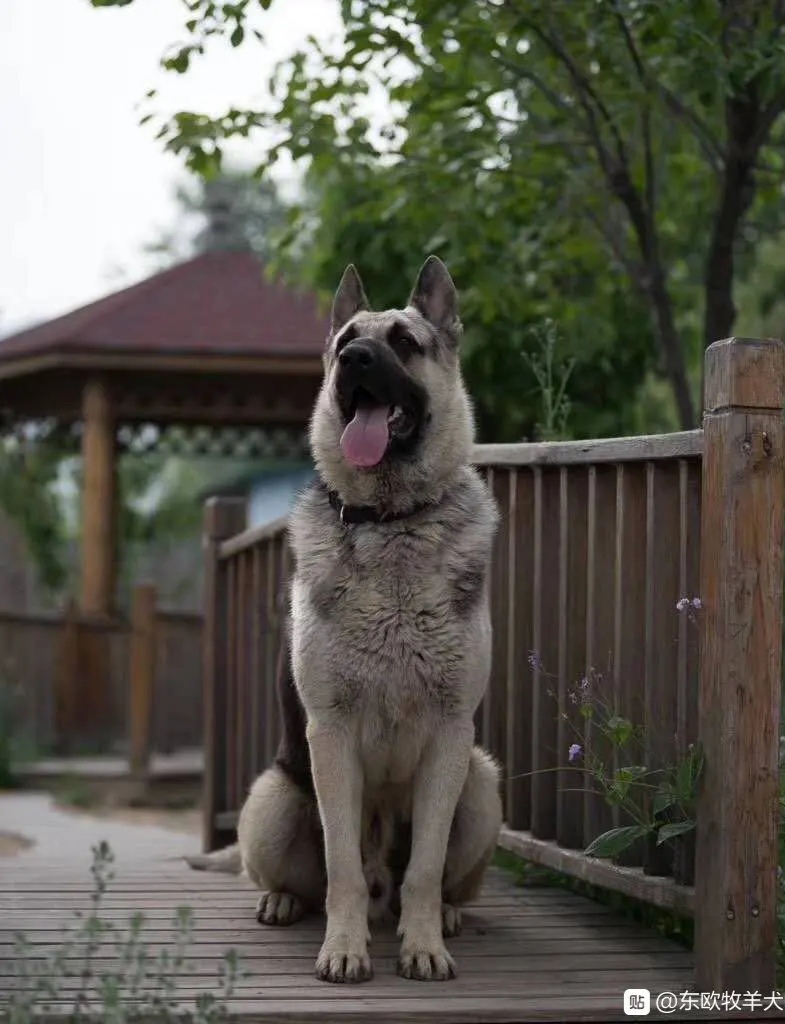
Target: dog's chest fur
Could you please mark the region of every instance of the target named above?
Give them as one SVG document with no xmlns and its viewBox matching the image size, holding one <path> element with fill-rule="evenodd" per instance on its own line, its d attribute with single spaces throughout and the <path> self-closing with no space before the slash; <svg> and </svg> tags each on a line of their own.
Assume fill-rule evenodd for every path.
<svg viewBox="0 0 785 1024">
<path fill-rule="evenodd" d="M 446 716 L 473 712 L 487 681 L 490 644 L 486 583 L 496 517 L 495 507 L 484 485 L 472 470 L 464 470 L 439 506 L 402 521 L 344 527 L 330 506 L 324 489 L 314 488 L 303 496 L 292 518 L 291 532 L 296 564 L 292 593 L 292 640 L 295 680 L 308 716 L 320 720 L 352 722 L 368 750 L 396 749 L 405 763 L 412 759 L 404 753 L 407 745 L 421 746 L 421 738 Z"/>
</svg>

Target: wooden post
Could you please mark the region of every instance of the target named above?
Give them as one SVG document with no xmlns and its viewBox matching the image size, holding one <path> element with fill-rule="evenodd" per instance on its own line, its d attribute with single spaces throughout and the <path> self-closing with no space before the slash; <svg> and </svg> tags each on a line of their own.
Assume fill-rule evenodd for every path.
<svg viewBox="0 0 785 1024">
<path fill-rule="evenodd" d="M 147 778 L 150 764 L 153 707 L 156 667 L 156 588 L 150 584 L 140 584 L 134 588 L 132 601 L 130 669 L 130 751 L 131 773 L 137 779 L 144 782 Z"/>
<path fill-rule="evenodd" d="M 701 560 L 701 654 L 698 733 L 705 755 L 705 769 L 698 800 L 695 914 L 696 982 L 703 991 L 771 992 L 775 987 L 778 794 L 778 740 L 781 688 L 784 459 L 783 418 L 785 362 L 781 343 L 731 338 L 714 344 L 706 351 Z"/>
<path fill-rule="evenodd" d="M 109 615 L 113 608 L 115 593 L 115 505 L 116 481 L 114 421 L 108 392 L 103 380 L 93 379 L 86 384 L 83 395 L 83 437 L 82 444 L 83 466 L 81 581 L 81 610 L 88 614 Z"/>
<path fill-rule="evenodd" d="M 216 815 L 225 809 L 227 769 L 226 730 L 227 695 L 228 601 L 226 567 L 219 557 L 219 548 L 222 541 L 241 532 L 245 528 L 246 508 L 244 498 L 213 498 L 206 502 L 203 533 L 205 565 L 205 583 L 203 712 L 204 728 L 203 850 L 209 852 L 232 841 L 232 833 L 217 827 Z"/>
</svg>

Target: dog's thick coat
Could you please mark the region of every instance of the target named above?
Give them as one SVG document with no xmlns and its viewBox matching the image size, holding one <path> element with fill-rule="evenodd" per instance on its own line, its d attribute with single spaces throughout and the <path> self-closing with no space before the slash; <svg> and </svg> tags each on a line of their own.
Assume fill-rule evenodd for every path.
<svg viewBox="0 0 785 1024">
<path fill-rule="evenodd" d="M 258 918 L 268 924 L 288 924 L 309 908 L 327 906 L 326 936 L 316 964 L 318 977 L 332 981 L 356 981 L 370 977 L 368 920 L 400 902 L 400 974 L 416 979 L 446 979 L 455 971 L 443 937 L 460 929 L 459 906 L 475 896 L 495 845 L 501 821 L 497 766 L 474 742 L 473 717 L 487 686 L 492 652 L 487 577 L 497 517 L 494 501 L 470 464 L 473 433 L 471 410 L 458 365 L 459 326 L 455 288 L 444 265 L 433 256 L 424 264 L 406 309 L 370 313 L 357 273 L 348 267 L 336 295 L 325 359 L 325 378 L 311 423 L 311 447 L 321 481 L 301 496 L 291 517 L 290 534 L 295 563 L 291 592 L 290 658 L 278 673 L 284 733 L 277 762 L 255 782 L 241 814 L 237 833 L 244 870 L 262 890 Z"/>
</svg>

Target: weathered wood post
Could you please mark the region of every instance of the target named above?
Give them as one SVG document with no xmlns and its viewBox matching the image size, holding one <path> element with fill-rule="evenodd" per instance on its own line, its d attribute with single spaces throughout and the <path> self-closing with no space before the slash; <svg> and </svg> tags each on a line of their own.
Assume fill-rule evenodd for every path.
<svg viewBox="0 0 785 1024">
<path fill-rule="evenodd" d="M 695 915 L 696 982 L 701 991 L 771 992 L 775 986 L 777 829 L 778 825 L 778 739 L 780 708 L 783 607 L 783 500 L 785 489 L 783 410 L 785 366 L 782 343 L 734 338 L 713 344 L 706 352 L 701 561 L 701 655 L 698 732 L 705 754 L 705 769 L 698 800 Z"/>
<path fill-rule="evenodd" d="M 150 584 L 139 584 L 133 589 L 131 623 L 130 688 L 130 752 L 131 772 L 135 780 L 143 784 L 147 782 L 150 764 L 152 732 L 152 723 L 156 665 L 156 588 Z"/>
<path fill-rule="evenodd" d="M 83 397 L 83 434 L 82 441 L 83 475 L 81 557 L 81 610 L 88 615 L 107 616 L 114 610 L 116 567 L 116 494 L 117 486 L 115 424 L 110 395 L 104 381 L 96 377 L 85 385 Z"/>
<path fill-rule="evenodd" d="M 227 659 L 229 624 L 227 620 L 229 606 L 226 565 L 220 558 L 219 550 L 221 542 L 239 533 L 246 527 L 246 500 L 238 498 L 213 498 L 206 502 L 203 531 L 203 552 L 205 560 L 205 584 L 203 711 L 204 719 L 203 842 L 204 851 L 209 852 L 232 841 L 232 832 L 217 827 L 216 814 L 225 808 L 227 772 Z"/>
</svg>

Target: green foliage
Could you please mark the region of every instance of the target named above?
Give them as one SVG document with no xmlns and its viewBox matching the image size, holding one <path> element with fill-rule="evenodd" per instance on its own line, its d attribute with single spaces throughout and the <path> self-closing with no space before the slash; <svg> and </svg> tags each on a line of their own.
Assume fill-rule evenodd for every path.
<svg viewBox="0 0 785 1024">
<path fill-rule="evenodd" d="M 686 752 L 663 764 L 649 765 L 640 763 L 641 753 L 650 748 L 656 723 L 648 723 L 648 732 L 620 712 L 613 694 L 607 691 L 603 674 L 592 668 L 567 694 L 567 704 L 574 706 L 574 712 L 560 711 L 560 717 L 574 733 L 575 739 L 566 753 L 572 767 L 590 780 L 609 806 L 615 809 L 624 824 L 610 829 L 594 838 L 585 851 L 587 855 L 602 858 L 615 858 L 638 841 L 652 836 L 658 845 L 673 844 L 695 828 L 697 790 L 704 767 L 703 751 L 698 744 L 690 744 Z M 677 605 L 677 612 L 695 626 L 702 605 L 699 599 L 682 598 Z M 529 663 L 546 678 L 550 676 L 536 652 L 530 652 Z M 556 691 L 548 691 L 557 700 Z"/>
<path fill-rule="evenodd" d="M 17 783 L 15 771 L 25 752 L 22 738 L 20 734 L 20 715 L 21 691 L 14 678 L 12 664 L 4 657 L 0 664 L 0 790 L 11 788 Z"/>
<path fill-rule="evenodd" d="M 22 442 L 15 437 L 0 439 L 0 508 L 17 527 L 24 538 L 44 586 L 53 591 L 61 587 L 66 580 L 66 536 L 62 512 L 55 488 L 63 453 L 45 440 Z"/>
<path fill-rule="evenodd" d="M 313 247 L 310 281 L 327 284 L 318 266 L 352 259 L 386 281 L 397 282 L 428 250 L 437 250 L 457 269 L 475 345 L 467 373 L 481 397 L 481 423 L 505 439 L 534 428 L 531 410 L 516 416 L 508 388 L 522 405 L 530 385 L 519 359 L 528 327 L 552 318 L 582 359 L 570 381 L 573 430 L 584 433 L 584 402 L 602 409 L 592 433 L 616 432 L 630 422 L 637 395 L 653 375 L 669 379 L 682 425 L 693 426 L 703 345 L 733 328 L 733 283 L 754 272 L 756 247 L 782 227 L 783 113 L 785 109 L 785 25 L 777 4 L 701 3 L 684 0 L 526 0 L 433 3 L 429 0 L 341 0 L 345 37 L 338 47 L 320 48 L 314 41 L 283 64 L 271 81 L 271 101 L 259 110 L 231 110 L 215 118 L 184 110 L 158 128 L 163 143 L 201 174 L 215 173 L 225 139 L 267 126 L 278 140 L 259 163 L 264 170 L 282 153 L 307 166 L 319 199 L 306 211 Z M 235 45 L 253 31 L 261 4 L 208 3 L 188 2 L 187 40 L 164 65 L 182 74 L 209 35 Z M 382 128 L 370 121 L 370 100 L 387 99 L 391 113 Z M 490 410 L 490 380 L 498 389 L 499 414 Z M 300 255 L 311 248 L 298 231 Z"/>
<path fill-rule="evenodd" d="M 397 196 L 399 170 L 366 165 L 347 157 L 345 163 L 332 158 L 310 168 L 301 205 L 292 211 L 289 231 L 279 238 L 277 269 L 313 285 L 327 296 L 333 291 L 349 255 L 358 263 L 371 301 L 379 309 L 402 303 L 425 255 L 436 248 L 449 265 L 461 293 L 461 311 L 466 330 L 461 363 L 475 404 L 479 438 L 484 441 L 513 441 L 540 436 L 549 419 L 538 363 L 550 359 L 556 388 L 565 383 L 556 434 L 578 436 L 605 436 L 632 431 L 638 390 L 653 365 L 650 332 L 638 305 L 626 297 L 617 279 L 601 273 L 598 245 L 573 243 L 558 266 L 541 246 L 528 247 L 524 222 L 527 216 L 525 195 L 490 195 L 495 183 L 482 190 L 459 180 L 452 184 L 420 175 L 408 177 L 405 197 Z"/>
<path fill-rule="evenodd" d="M 69 1021 L 81 1023 L 98 1020 L 120 1024 L 127 1021 L 188 1022 L 195 1024 L 216 1024 L 227 1019 L 227 1005 L 240 975 L 238 954 L 230 949 L 217 966 L 215 985 L 217 993 L 200 994 L 189 1008 L 177 994 L 178 983 L 188 972 L 187 955 L 193 936 L 193 915 L 188 907 L 179 907 L 174 918 L 174 949 L 152 956 L 144 940 L 144 915 L 136 912 L 123 929 L 102 917 L 102 904 L 112 878 L 113 852 L 104 841 L 93 848 L 91 908 L 88 914 L 76 913 L 73 927 L 66 933 L 54 953 L 41 961 L 31 958 L 32 949 L 23 934 L 17 937 L 11 991 L 4 993 L 7 999 L 6 1019 L 9 1024 L 28 1024 L 51 1011 L 53 1002 L 70 1001 Z"/>
</svg>

